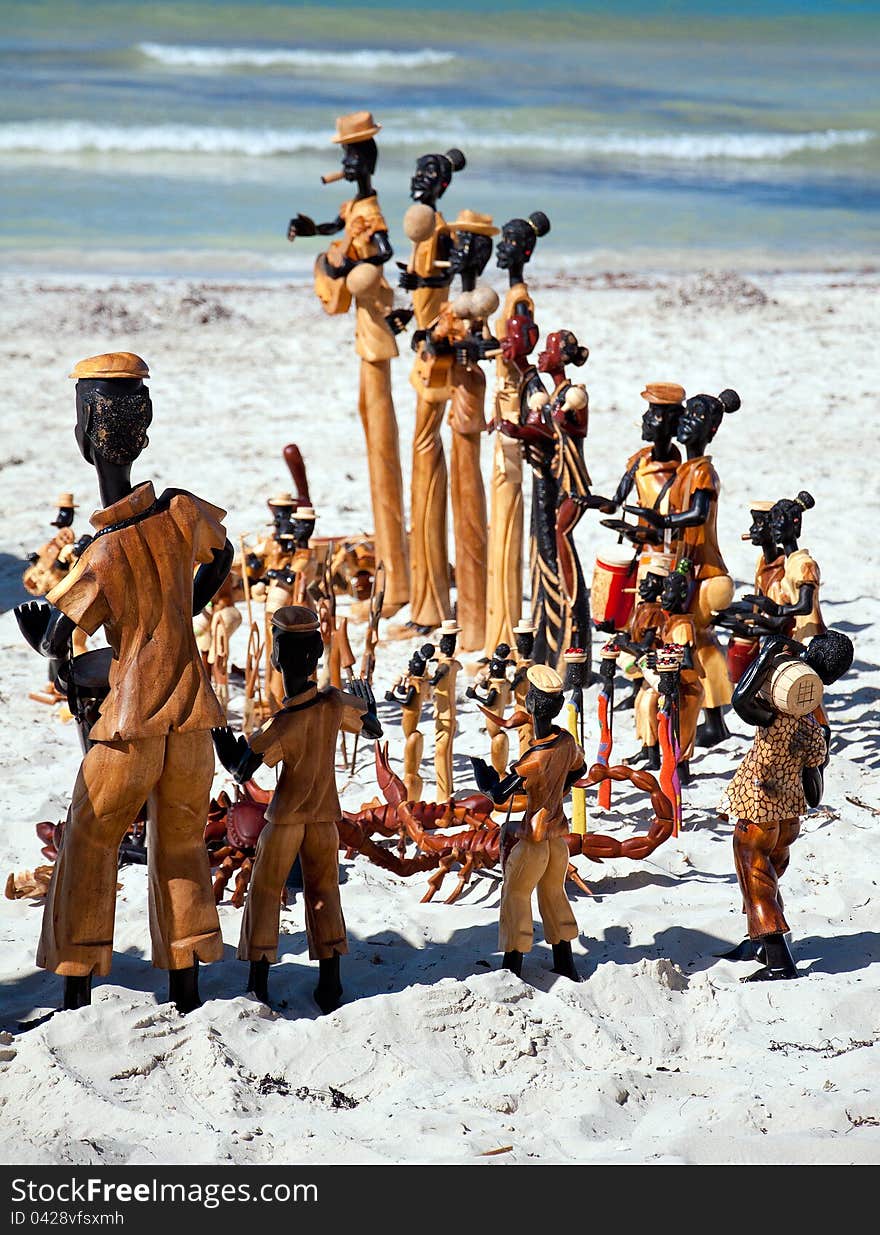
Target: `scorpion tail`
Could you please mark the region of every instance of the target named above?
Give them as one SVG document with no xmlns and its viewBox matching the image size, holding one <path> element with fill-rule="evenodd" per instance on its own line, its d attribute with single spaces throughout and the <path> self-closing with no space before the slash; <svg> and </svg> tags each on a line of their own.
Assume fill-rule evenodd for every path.
<svg viewBox="0 0 880 1235">
<path fill-rule="evenodd" d="M 388 753 L 388 745 L 387 740 L 384 744 L 376 743 L 375 756 L 377 782 L 384 798 L 389 805 L 397 807 L 407 799 L 406 789 L 403 781 L 393 770 L 390 764 Z"/>
</svg>

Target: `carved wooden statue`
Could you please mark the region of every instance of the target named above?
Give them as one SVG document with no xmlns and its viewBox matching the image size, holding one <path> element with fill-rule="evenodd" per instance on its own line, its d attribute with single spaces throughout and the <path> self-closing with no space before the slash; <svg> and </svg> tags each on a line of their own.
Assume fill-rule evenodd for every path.
<svg viewBox="0 0 880 1235">
<path fill-rule="evenodd" d="M 447 468 L 440 432 L 450 392 L 448 369 L 422 345 L 417 348 L 410 381 L 417 394 L 413 449 L 410 553 L 411 557 L 410 626 L 425 634 L 451 615 L 446 511 Z M 454 149 L 444 154 L 430 154 L 419 157 L 409 190 L 414 203 L 404 217 L 404 231 L 413 244 L 412 256 L 406 266 L 401 266 L 400 286 L 411 292 L 417 331 L 425 331 L 435 322 L 447 298 L 453 274 L 450 264 L 451 235 L 436 205 L 452 180 L 453 173 L 466 166 L 462 152 Z"/>
<path fill-rule="evenodd" d="M 782 636 L 764 637 L 759 655 L 742 676 L 732 700 L 739 717 L 757 727 L 753 744 L 726 790 L 730 814 L 737 819 L 733 837 L 734 859 L 748 927 L 748 938 L 725 957 L 734 960 L 760 959 L 762 967 L 743 980 L 748 982 L 797 978 L 798 973 L 786 936 L 789 931 L 778 883 L 788 865 L 790 848 L 799 834 L 800 816 L 822 799 L 822 769 L 827 761 L 827 736 L 816 719 L 824 688 L 848 671 L 853 659 L 853 645 L 846 636 L 833 630 L 818 634 L 806 648 Z"/>
<path fill-rule="evenodd" d="M 439 630 L 439 650 L 436 660 L 436 667 L 431 683 L 433 691 L 435 726 L 435 750 L 434 759 L 437 790 L 436 801 L 443 801 L 451 798 L 454 792 L 453 759 L 453 746 L 456 729 L 456 714 L 457 710 L 456 691 L 457 679 L 462 667 L 455 657 L 456 644 L 460 629 L 456 621 L 451 619 L 443 622 Z"/>
<path fill-rule="evenodd" d="M 554 971 L 579 982 L 570 944 L 579 931 L 564 886 L 569 863 L 568 824 L 563 811 L 564 796 L 586 770 L 584 753 L 570 732 L 552 723 L 563 706 L 563 680 L 553 668 L 535 664 L 526 673 L 530 684 L 526 705 L 533 722 L 533 741 L 523 756 L 512 764 L 508 776 L 502 776 L 479 760 L 473 761 L 478 784 L 499 805 L 508 801 L 514 793 L 525 793 L 527 806 L 523 818 L 508 825 L 503 844 L 503 881 L 500 912 L 499 946 L 504 955 L 503 966 L 520 977 L 524 953 L 531 951 L 533 939 L 532 896 L 536 888 L 545 937 L 552 946 Z"/>
<path fill-rule="evenodd" d="M 492 657 L 488 659 L 473 685 L 467 688 L 466 696 L 475 700 L 483 706 L 491 747 L 491 762 L 497 773 L 503 774 L 507 766 L 509 751 L 509 737 L 506 727 L 499 724 L 497 718 L 503 718 L 511 700 L 512 688 L 509 674 L 511 649 L 507 643 L 501 643 L 496 648 Z"/>
<path fill-rule="evenodd" d="M 525 704 L 530 684 L 526 673 L 534 662 L 535 627 L 531 622 L 521 619 L 515 626 L 513 631 L 515 642 L 515 666 L 511 682 L 513 696 L 517 711 L 525 712 Z M 531 721 L 518 726 L 519 755 L 524 753 L 531 741 L 532 733 Z"/>
<path fill-rule="evenodd" d="M 732 600 L 734 587 L 718 545 L 716 524 L 720 481 L 706 450 L 726 415 L 740 408 L 740 398 L 734 390 L 725 390 L 718 397 L 702 394 L 688 400 L 678 420 L 677 439 L 687 447 L 688 458 L 678 467 L 668 494 L 668 514 L 645 506 L 627 507 L 657 529 L 668 532 L 678 561 L 686 558 L 692 563 L 696 581 L 691 607 L 697 638 L 697 650 L 705 694 L 705 719 L 698 732 L 697 741 L 700 746 L 712 746 L 729 736 L 722 712 L 730 702 L 732 691 L 726 660 L 714 633 L 713 616 L 728 606 Z"/>
<path fill-rule="evenodd" d="M 372 182 L 378 155 L 374 136 L 381 129 L 368 111 L 339 116 L 333 141 L 343 147 L 342 172 L 324 178 L 325 182 L 345 179 L 357 184 L 357 195 L 342 206 L 336 219 L 319 224 L 299 213 L 290 223 L 287 238 L 334 235 L 342 230 L 344 236 L 318 257 L 315 267 L 315 290 L 328 314 L 346 314 L 354 298 L 356 310 L 355 347 L 361 361 L 359 409 L 366 439 L 377 558 L 384 561 L 387 574 L 386 614 L 396 611 L 409 599 L 408 549 L 404 514 L 398 431 L 391 391 L 390 360 L 398 354 L 395 335 L 412 315 L 407 311 L 392 312 L 393 293 L 380 268 L 393 256 L 387 229 Z"/>
<path fill-rule="evenodd" d="M 401 705 L 401 722 L 405 740 L 404 753 L 404 781 L 409 801 L 420 800 L 423 786 L 420 769 L 425 737 L 419 728 L 424 708 L 430 700 L 432 688 L 432 678 L 428 673 L 429 664 L 436 650 L 432 644 L 425 644 L 410 659 L 407 673 L 400 678 L 386 694 L 386 700 Z"/>
<path fill-rule="evenodd" d="M 500 432 L 496 434 L 491 487 L 486 647 L 493 648 L 500 642 L 512 643 L 514 626 L 521 616 L 523 584 L 522 569 L 523 517 L 522 486 L 522 458 L 518 441 Z M 503 421 L 518 425 L 520 417 L 520 385 L 528 354 L 537 342 L 538 332 L 534 322 L 534 303 L 524 282 L 524 267 L 532 256 L 537 239 L 550 231 L 549 219 L 541 212 L 534 212 L 527 220 L 516 218 L 505 223 L 496 249 L 497 265 L 508 272 L 510 285 L 496 324 L 495 334 L 502 343 L 502 353 L 497 360 L 494 423 L 497 429 Z M 521 319 L 514 330 L 512 323 L 517 318 Z"/>
<path fill-rule="evenodd" d="M 73 1008 L 89 1003 L 91 976 L 111 972 L 118 844 L 145 801 L 149 803 L 148 838 L 151 930 L 154 966 L 170 970 L 169 996 L 183 1012 L 198 1005 L 198 962 L 221 959 L 222 943 L 203 837 L 215 765 L 209 730 L 223 720 L 195 642 L 191 622 L 180 617 L 203 609 L 227 575 L 234 555 L 222 525 L 223 511 L 183 490 L 169 488 L 157 498 L 150 481 L 131 487 L 130 468 L 145 447 L 152 414 L 145 361 L 129 353 L 111 353 L 76 364 L 76 439 L 84 458 L 96 468 L 103 507 L 92 516 L 95 537 L 43 606 L 33 603 L 16 611 L 27 641 L 47 655 L 69 659 L 69 639 L 76 625 L 90 635 L 102 627 L 113 650 L 108 692 L 90 734 L 91 745 L 81 766 L 46 906 L 37 963 L 65 977 L 64 1007 Z M 69 680 L 76 688 L 76 657 L 69 664 Z"/>
<path fill-rule="evenodd" d="M 348 695 L 333 687 L 321 692 L 313 679 L 323 646 L 316 614 L 303 606 L 288 606 L 276 611 L 272 617 L 273 663 L 284 679 L 284 705 L 249 739 L 235 736 L 230 728 L 215 728 L 213 737 L 220 761 L 240 784 L 249 780 L 261 764 L 282 769 L 266 815 L 267 823 L 260 835 L 241 928 L 238 957 L 250 963 L 248 988 L 267 1003 L 269 966 L 277 959 L 281 897 L 287 877 L 298 855 L 301 859 L 310 958 L 319 960 L 319 980 L 313 996 L 323 1013 L 335 1010 L 341 1000 L 340 955 L 348 951 L 338 883 L 338 822 L 342 816 L 335 782 L 335 751 L 340 730 L 377 737 L 382 734 L 370 688 L 363 681 L 352 681 Z"/>
</svg>

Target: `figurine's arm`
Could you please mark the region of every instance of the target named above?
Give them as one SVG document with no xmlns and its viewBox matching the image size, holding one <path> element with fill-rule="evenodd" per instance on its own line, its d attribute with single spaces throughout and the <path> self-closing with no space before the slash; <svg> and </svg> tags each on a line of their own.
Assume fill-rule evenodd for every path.
<svg viewBox="0 0 880 1235">
<path fill-rule="evenodd" d="M 579 764 L 577 768 L 572 770 L 567 774 L 565 782 L 565 794 L 569 791 L 576 781 L 580 779 L 587 771 L 587 764 L 583 759 Z"/>
<path fill-rule="evenodd" d="M 674 529 L 701 525 L 705 523 L 709 515 L 714 494 L 711 490 L 700 489 L 694 493 L 692 505 L 685 511 L 667 514 L 663 514 L 651 508 L 625 505 L 623 510 L 637 515 L 656 527 L 664 529 Z"/>
<path fill-rule="evenodd" d="M 77 625 L 58 609 L 44 602 L 31 601 L 16 607 L 14 612 L 21 633 L 32 648 L 43 656 L 52 659 L 65 659 L 69 654 L 71 637 Z"/>
<path fill-rule="evenodd" d="M 317 224 L 309 217 L 299 213 L 289 223 L 287 234 L 288 241 L 293 242 L 298 236 L 305 237 L 312 237 L 316 235 L 334 235 L 345 227 L 345 220 L 340 216 L 329 222 Z"/>
<path fill-rule="evenodd" d="M 195 575 L 193 587 L 193 614 L 197 614 L 217 593 L 230 571 L 234 557 L 234 547 L 227 538 L 222 549 L 214 549 L 212 560 L 201 565 Z"/>
<path fill-rule="evenodd" d="M 500 804 L 508 800 L 512 794 L 522 787 L 524 781 L 522 776 L 512 770 L 504 779 L 499 774 L 495 768 L 489 765 L 481 758 L 472 755 L 471 759 L 475 780 L 480 791 L 490 797 L 496 804 Z"/>
<path fill-rule="evenodd" d="M 444 677 L 448 675 L 450 667 L 448 664 L 441 664 L 434 675 L 431 679 L 431 685 L 436 686 Z"/>
<path fill-rule="evenodd" d="M 416 697 L 417 692 L 415 687 L 411 686 L 405 690 L 402 686 L 396 685 L 386 692 L 385 699 L 389 702 L 394 702 L 404 706 L 410 706 Z M 405 691 L 402 694 L 398 692 Z"/>
<path fill-rule="evenodd" d="M 357 724 L 347 725 L 343 722 L 343 727 L 352 732 L 360 732 L 366 737 L 376 739 L 383 736 L 383 730 L 377 715 L 375 696 L 369 683 L 364 678 L 352 679 L 347 688 L 347 692 L 355 697 L 365 705 L 365 709 L 357 713 Z"/>
<path fill-rule="evenodd" d="M 449 286 L 453 277 L 451 272 L 424 276 L 408 270 L 405 264 L 399 261 L 396 263 L 401 272 L 397 283 L 402 290 L 414 290 L 420 288 L 443 288 Z"/>
<path fill-rule="evenodd" d="M 252 778 L 253 774 L 263 764 L 263 755 L 252 750 L 244 735 L 236 736 L 230 727 L 214 727 L 211 732 L 217 755 L 222 765 L 234 778 L 239 783 L 243 783 Z"/>
</svg>

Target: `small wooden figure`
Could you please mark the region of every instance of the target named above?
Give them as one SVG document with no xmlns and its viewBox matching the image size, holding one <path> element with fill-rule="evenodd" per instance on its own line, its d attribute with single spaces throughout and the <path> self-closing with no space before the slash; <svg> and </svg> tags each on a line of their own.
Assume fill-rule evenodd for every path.
<svg viewBox="0 0 880 1235">
<path fill-rule="evenodd" d="M 299 507 L 290 513 L 290 531 L 280 534 L 279 564 L 268 569 L 260 582 L 266 585 L 264 623 L 264 651 L 265 659 L 264 678 L 269 709 L 273 711 L 280 707 L 284 689 L 280 671 L 272 663 L 272 617 L 277 610 L 292 604 L 304 605 L 315 610 L 317 603 L 312 591 L 317 575 L 317 566 L 309 545 L 316 521 L 316 513 L 312 507 Z"/>
<path fill-rule="evenodd" d="M 419 728 L 424 708 L 430 700 L 433 681 L 427 670 L 435 652 L 434 644 L 424 644 L 410 659 L 407 673 L 400 678 L 386 694 L 386 701 L 398 703 L 401 707 L 402 716 L 401 722 L 405 740 L 404 755 L 404 781 L 409 801 L 418 801 L 421 797 L 423 783 L 420 773 L 420 768 L 424 744 L 424 736 Z"/>
<path fill-rule="evenodd" d="M 815 501 L 807 491 L 801 491 L 795 500 L 781 499 L 772 505 L 768 517 L 768 534 L 782 551 L 782 571 L 778 574 L 779 558 L 774 564 L 772 575 L 766 582 L 766 590 L 743 598 L 742 605 L 753 605 L 763 632 L 779 631 L 803 643 L 826 630 L 819 604 L 819 591 L 821 580 L 819 566 L 807 550 L 797 547 L 801 532 L 803 510 L 811 509 Z"/>
<path fill-rule="evenodd" d="M 527 806 L 521 822 L 508 821 L 502 843 L 503 881 L 500 911 L 499 946 L 504 955 L 502 966 L 521 977 L 523 955 L 533 947 L 532 896 L 536 888 L 545 937 L 553 949 L 553 971 L 579 982 L 570 944 L 579 931 L 564 889 L 569 862 L 568 825 L 563 810 L 563 797 L 586 770 L 584 753 L 572 734 L 552 722 L 563 707 L 563 680 L 553 668 L 537 664 L 528 670 L 529 689 L 526 706 L 533 720 L 533 742 L 523 756 L 511 765 L 509 775 L 502 777 L 479 760 L 473 762 L 479 786 L 497 805 L 508 801 L 516 791 L 526 794 Z"/>
<path fill-rule="evenodd" d="M 391 391 L 390 360 L 398 354 L 395 335 L 409 319 L 411 311 L 392 311 L 393 293 L 383 276 L 381 267 L 394 256 L 372 181 L 379 153 L 374 138 L 381 128 L 368 111 L 338 117 L 333 141 L 343 148 L 342 171 L 324 178 L 324 183 L 344 179 L 357 184 L 357 196 L 342 205 L 335 220 L 318 224 L 300 213 L 289 223 L 288 239 L 345 233 L 315 263 L 315 291 L 328 314 L 346 314 L 354 298 L 356 309 L 355 346 L 361 361 L 359 409 L 366 439 L 377 558 L 384 561 L 387 574 L 386 616 L 400 608 L 409 599 L 409 570 L 398 431 Z"/>
<path fill-rule="evenodd" d="M 714 615 L 728 607 L 733 597 L 734 586 L 721 554 L 717 538 L 717 506 L 721 483 L 706 450 L 726 415 L 735 412 L 741 406 L 738 394 L 728 388 L 717 397 L 702 394 L 690 399 L 678 419 L 677 438 L 687 449 L 688 457 L 678 468 L 668 494 L 668 514 L 643 506 L 625 507 L 656 528 L 670 533 L 678 561 L 686 558 L 693 566 L 696 583 L 692 603 L 698 654 L 705 694 L 705 718 L 696 737 L 700 746 L 712 747 L 730 735 L 722 711 L 730 702 L 732 690 L 725 657 L 714 633 L 713 623 Z"/>
<path fill-rule="evenodd" d="M 513 629 L 516 646 L 515 651 L 515 667 L 511 682 L 514 701 L 518 711 L 525 711 L 525 703 L 529 688 L 527 672 L 534 662 L 535 628 L 531 622 L 521 619 Z M 532 731 L 531 721 L 518 727 L 519 753 L 521 756 L 531 743 Z"/>
<path fill-rule="evenodd" d="M 313 996 L 324 1014 L 335 1009 L 341 1001 L 340 955 L 348 951 L 338 883 L 338 822 L 342 815 L 335 782 L 335 751 L 340 730 L 376 737 L 382 736 L 371 691 L 363 681 L 352 681 L 348 695 L 333 687 L 321 692 L 313 679 L 323 647 L 316 613 L 302 606 L 288 606 L 274 612 L 272 620 L 273 661 L 284 680 L 284 704 L 249 740 L 226 727 L 214 728 L 213 737 L 219 760 L 240 784 L 249 781 L 261 763 L 271 768 L 281 763 L 281 775 L 266 814 L 266 825 L 260 834 L 241 930 L 238 958 L 250 962 L 248 989 L 267 1004 L 269 966 L 277 959 L 281 899 L 284 883 L 298 855 L 301 859 L 310 957 L 319 961 L 319 980 Z"/>
<path fill-rule="evenodd" d="M 512 643 L 514 626 L 521 616 L 523 584 L 522 574 L 523 514 L 522 487 L 522 455 L 517 440 L 499 432 L 496 436 L 491 485 L 491 507 L 489 532 L 486 648 L 494 648 L 500 642 Z M 499 428 L 503 420 L 518 425 L 520 418 L 520 386 L 528 355 L 537 343 L 538 331 L 534 321 L 534 304 L 524 280 L 524 267 L 532 256 L 537 239 L 550 231 L 550 224 L 546 215 L 538 210 L 526 219 L 516 218 L 505 223 L 496 250 L 497 265 L 508 272 L 510 286 L 496 324 L 495 334 L 502 343 L 502 353 L 497 359 L 494 425 Z"/>
<path fill-rule="evenodd" d="M 424 634 L 451 616 L 446 513 L 447 468 L 440 432 L 450 392 L 447 372 L 423 346 L 418 348 L 409 381 L 417 393 L 411 485 L 411 562 L 410 625 Z M 418 331 L 426 331 L 436 320 L 446 300 L 453 273 L 450 264 L 451 236 L 437 205 L 455 173 L 466 165 L 462 152 L 454 148 L 445 154 L 427 154 L 418 159 L 410 190 L 413 203 L 404 217 L 404 232 L 414 245 L 409 264 L 397 263 L 401 269 L 400 286 L 412 292 L 413 308 Z"/>
<path fill-rule="evenodd" d="M 491 763 L 500 776 L 506 769 L 509 752 L 509 736 L 506 729 L 497 723 L 496 717 L 502 718 L 510 703 L 512 691 L 508 670 L 510 665 L 510 646 L 504 642 L 497 646 L 493 655 L 486 663 L 473 685 L 467 688 L 466 696 L 479 702 L 483 707 L 491 743 Z"/>
<path fill-rule="evenodd" d="M 76 439 L 83 457 L 96 468 L 104 508 L 92 515 L 95 537 L 61 583 L 48 596 L 49 605 L 24 605 L 15 612 L 26 639 L 45 654 L 69 660 L 69 640 L 75 625 L 91 635 L 102 626 L 113 649 L 108 690 L 90 734 L 91 744 L 80 769 L 46 906 L 37 964 L 65 976 L 64 1007 L 75 1008 L 90 1003 L 91 975 L 111 972 L 118 843 L 147 800 L 151 931 L 154 965 L 169 970 L 169 997 L 182 1012 L 198 1006 L 198 962 L 221 959 L 222 941 L 202 834 L 208 810 L 214 763 L 209 730 L 224 719 L 195 643 L 191 622 L 180 617 L 203 609 L 227 575 L 234 555 L 221 522 L 224 511 L 182 490 L 169 489 L 157 498 L 150 481 L 131 487 L 130 468 L 145 447 L 152 414 L 146 362 L 131 353 L 111 353 L 78 362 L 71 375 L 76 381 Z M 70 664 L 71 681 L 76 683 L 76 657 Z"/>
<path fill-rule="evenodd" d="M 454 792 L 453 759 L 453 745 L 456 729 L 456 681 L 462 666 L 455 656 L 456 644 L 460 629 L 456 621 L 452 619 L 443 622 L 439 630 L 439 652 L 436 658 L 436 667 L 431 683 L 433 691 L 435 726 L 435 753 L 436 801 L 443 801 L 451 798 Z"/>
<path fill-rule="evenodd" d="M 744 721 L 757 726 L 753 744 L 726 790 L 730 813 L 737 819 L 733 838 L 734 860 L 748 926 L 748 938 L 725 957 L 734 960 L 761 959 L 763 966 L 743 981 L 792 979 L 799 975 L 786 938 L 789 928 L 783 909 L 778 883 L 788 864 L 790 847 L 799 835 L 800 818 L 809 806 L 817 806 L 822 792 L 822 768 L 827 761 L 827 737 L 814 716 L 821 703 L 823 688 L 842 677 L 852 665 L 853 645 L 845 635 L 832 630 L 817 635 L 806 648 L 782 636 L 764 637 L 759 655 L 740 680 L 733 697 L 733 707 Z"/>
</svg>

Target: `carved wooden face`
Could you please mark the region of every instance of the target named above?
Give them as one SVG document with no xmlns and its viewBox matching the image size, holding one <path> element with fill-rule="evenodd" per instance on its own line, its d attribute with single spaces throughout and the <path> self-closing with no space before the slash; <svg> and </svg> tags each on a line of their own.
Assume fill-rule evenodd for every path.
<svg viewBox="0 0 880 1235">
<path fill-rule="evenodd" d="M 564 347 L 565 337 L 564 332 L 553 332 L 546 336 L 544 350 L 539 353 L 537 365 L 540 372 L 553 372 L 561 370 L 565 363 Z"/>
<path fill-rule="evenodd" d="M 769 511 L 763 510 L 751 510 L 752 521 L 748 531 L 749 538 L 754 545 L 760 547 L 768 536 L 770 532 Z"/>
<path fill-rule="evenodd" d="M 449 253 L 450 268 L 454 276 L 468 274 L 478 277 L 487 265 L 492 252 L 492 238 L 462 230 L 455 233 L 456 240 Z"/>
<path fill-rule="evenodd" d="M 802 527 L 802 507 L 796 502 L 787 499 L 783 499 L 774 504 L 767 517 L 769 529 L 777 543 L 789 542 L 800 538 Z"/>
<path fill-rule="evenodd" d="M 641 601 L 653 602 L 658 600 L 663 591 L 665 581 L 664 577 L 653 572 L 648 572 L 639 585 L 638 590 Z"/>
<path fill-rule="evenodd" d="M 530 659 L 533 653 L 535 637 L 533 632 L 525 632 L 527 633 L 516 634 L 515 636 L 517 651 L 520 657 L 524 659 Z"/>
<path fill-rule="evenodd" d="M 371 138 L 361 142 L 343 145 L 342 170 L 346 180 L 354 182 L 363 177 L 369 177 L 375 171 L 378 153 L 375 141 Z"/>
<path fill-rule="evenodd" d="M 413 201 L 433 204 L 442 196 L 451 181 L 451 163 L 445 156 L 437 154 L 426 154 L 417 160 L 415 171 L 411 180 L 410 195 Z"/>
<path fill-rule="evenodd" d="M 642 437 L 644 441 L 655 442 L 665 436 L 670 436 L 676 431 L 681 413 L 681 405 L 649 404 L 642 417 Z"/>
<path fill-rule="evenodd" d="M 273 518 L 275 538 L 280 541 L 282 537 L 291 537 L 293 533 L 293 520 L 295 511 L 293 506 L 283 505 L 271 505 L 270 510 Z"/>
<path fill-rule="evenodd" d="M 661 608 L 668 613 L 682 613 L 686 611 L 690 587 L 690 582 L 687 577 L 677 572 L 672 572 L 665 578 L 660 597 Z"/>
<path fill-rule="evenodd" d="M 536 238 L 535 231 L 526 220 L 514 219 L 503 225 L 501 239 L 496 246 L 496 257 L 498 268 L 507 269 L 529 260 L 533 252 Z"/>
<path fill-rule="evenodd" d="M 50 526 L 55 526 L 60 529 L 72 525 L 74 518 L 74 508 L 65 506 L 59 508 L 55 519 L 51 522 Z"/>
</svg>

